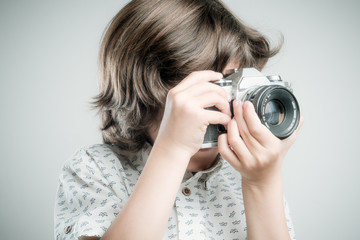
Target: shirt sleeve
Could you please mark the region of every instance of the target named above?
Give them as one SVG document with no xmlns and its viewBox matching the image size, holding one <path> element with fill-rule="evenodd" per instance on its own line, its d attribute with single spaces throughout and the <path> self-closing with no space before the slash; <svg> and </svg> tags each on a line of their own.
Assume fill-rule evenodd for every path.
<svg viewBox="0 0 360 240">
<path fill-rule="evenodd" d="M 284 197 L 284 199 L 285 215 L 288 229 L 289 235 L 290 233 L 291 240 L 296 240 L 296 238 L 293 224 L 290 214 L 289 206 L 288 203 Z"/>
<path fill-rule="evenodd" d="M 101 237 L 122 209 L 129 196 L 126 184 L 121 174 L 122 167 L 120 162 L 108 147 L 98 147 L 96 148 L 81 149 L 75 153 L 71 159 L 65 163 L 59 178 L 59 184 L 55 204 L 55 239 L 76 239 L 81 236 L 96 236 Z"/>
</svg>

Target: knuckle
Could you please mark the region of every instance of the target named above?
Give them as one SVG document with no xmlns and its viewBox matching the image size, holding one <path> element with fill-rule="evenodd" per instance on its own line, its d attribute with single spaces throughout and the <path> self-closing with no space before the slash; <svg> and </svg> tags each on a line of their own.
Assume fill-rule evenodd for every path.
<svg viewBox="0 0 360 240">
<path fill-rule="evenodd" d="M 259 169 L 261 169 L 266 168 L 269 164 L 269 159 L 268 159 L 265 157 L 262 158 L 262 159 L 257 162 L 257 165 Z"/>
<path fill-rule="evenodd" d="M 174 104 L 175 105 L 182 105 L 187 102 L 185 100 L 184 102 L 184 97 L 182 93 L 183 92 L 179 92 L 175 89 L 171 89 L 168 93 L 168 98 L 170 98 Z"/>
<path fill-rule="evenodd" d="M 205 123 L 201 125 L 200 124 L 200 128 L 201 132 L 205 133 L 207 129 L 208 125 L 209 124 Z"/>
<path fill-rule="evenodd" d="M 240 138 L 234 135 L 229 136 L 228 134 L 228 141 L 231 146 L 236 146 L 238 143 L 239 139 Z"/>
<path fill-rule="evenodd" d="M 269 161 L 277 159 L 279 156 L 279 151 L 278 151 L 275 149 L 271 149 L 267 152 L 267 156 L 264 156 L 264 161 L 269 162 Z"/>
<path fill-rule="evenodd" d="M 176 96 L 176 92 L 175 88 L 173 88 L 169 90 L 167 94 L 167 97 L 171 99 L 172 99 Z"/>
<path fill-rule="evenodd" d="M 260 136 L 262 133 L 262 129 L 259 127 L 252 127 L 254 128 L 249 128 L 249 131 L 252 136 Z"/>
<path fill-rule="evenodd" d="M 264 168 L 269 164 L 271 157 L 268 153 L 261 152 L 263 153 L 258 153 L 256 157 L 255 164 L 256 162 L 256 167 L 262 169 L 260 168 Z"/>
<path fill-rule="evenodd" d="M 199 71 L 193 71 L 195 72 L 191 72 L 189 75 L 189 77 L 198 77 L 199 75 Z"/>
<path fill-rule="evenodd" d="M 229 109 L 229 103 L 226 101 L 220 96 L 218 104 L 215 106 L 221 111 L 223 111 L 227 109 L 228 107 Z"/>
<path fill-rule="evenodd" d="M 250 160 L 251 161 L 244 161 L 243 164 L 245 168 L 249 171 L 252 171 L 256 169 L 256 165 L 255 162 Z"/>
<path fill-rule="evenodd" d="M 216 116 L 216 122 L 220 124 L 222 124 L 226 123 L 227 119 L 228 121 L 227 115 L 226 115 L 222 113 L 218 113 Z"/>
</svg>

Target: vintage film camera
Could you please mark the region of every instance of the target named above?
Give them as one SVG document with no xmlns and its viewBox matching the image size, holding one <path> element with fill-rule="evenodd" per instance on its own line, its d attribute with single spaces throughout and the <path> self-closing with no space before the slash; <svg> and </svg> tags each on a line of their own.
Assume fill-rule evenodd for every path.
<svg viewBox="0 0 360 240">
<path fill-rule="evenodd" d="M 272 133 L 280 139 L 286 138 L 292 134 L 298 126 L 300 118 L 300 109 L 297 101 L 288 82 L 283 81 L 280 76 L 276 75 L 270 76 L 265 76 L 255 68 L 245 68 L 238 70 L 234 68 L 233 72 L 222 79 L 215 82 L 214 83 L 224 88 L 231 96 L 233 100 L 238 99 L 244 102 L 248 100 L 253 103 L 255 110 L 261 121 Z M 225 131 L 224 125 L 209 125 L 206 132 L 201 148 L 208 148 L 217 147 L 217 140 L 219 135 Z M 212 110 L 217 110 L 214 106 Z M 232 108 L 232 100 L 230 103 Z"/>
</svg>

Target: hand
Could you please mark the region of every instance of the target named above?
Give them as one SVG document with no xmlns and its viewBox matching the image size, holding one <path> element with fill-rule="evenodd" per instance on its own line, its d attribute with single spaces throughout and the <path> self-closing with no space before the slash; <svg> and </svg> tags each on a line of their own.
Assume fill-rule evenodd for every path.
<svg viewBox="0 0 360 240">
<path fill-rule="evenodd" d="M 160 146 L 164 144 L 168 147 L 175 148 L 186 153 L 191 157 L 199 150 L 203 141 L 207 126 L 210 124 L 221 124 L 226 125 L 231 119 L 230 107 L 229 105 L 230 97 L 223 88 L 210 82 L 221 79 L 223 74 L 212 71 L 200 71 L 191 73 L 176 86 L 169 91 L 167 96 L 164 113 L 156 140 L 154 144 L 161 142 Z M 212 106 L 216 107 L 221 111 L 216 111 L 205 109 Z"/>
<path fill-rule="evenodd" d="M 218 148 L 221 155 L 237 170 L 242 174 L 243 181 L 252 184 L 260 185 L 268 183 L 281 174 L 281 167 L 283 158 L 295 140 L 304 119 L 301 117 L 299 126 L 291 136 L 283 140 L 281 140 L 274 136 L 266 126 L 261 123 L 254 109 L 253 104 L 248 101 L 243 104 L 241 101 L 237 100 L 233 102 L 234 112 L 234 117 L 227 126 L 228 129 L 227 134 L 220 135 L 218 141 Z"/>
</svg>

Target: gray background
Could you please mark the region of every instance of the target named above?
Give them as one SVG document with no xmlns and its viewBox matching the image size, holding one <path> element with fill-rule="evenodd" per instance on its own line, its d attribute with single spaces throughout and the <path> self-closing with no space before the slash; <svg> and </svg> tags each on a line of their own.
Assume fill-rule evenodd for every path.
<svg viewBox="0 0 360 240">
<path fill-rule="evenodd" d="M 0 107 L 1 111 L 0 138 L 0 200 L 0 239 L 53 239 L 53 208 L 58 176 L 62 164 L 78 147 L 101 142 L 96 111 L 91 111 L 88 103 L 97 91 L 97 53 L 103 30 L 114 14 L 124 5 L 124 1 L 64 1 L 0 1 Z M 284 176 L 285 192 L 290 205 L 298 239 L 359 239 L 360 208 L 359 143 L 358 136 L 360 132 L 358 98 L 359 94 L 360 18 L 358 1 L 316 1 L 263 0 L 245 1 L 225 0 L 230 8 L 247 23 L 270 35 L 275 43 L 280 32 L 285 36 L 285 43 L 281 53 L 270 62 L 264 72 L 281 74 L 283 78 L 292 82 L 306 121 L 296 143 L 290 151 L 284 164 Z"/>
</svg>

